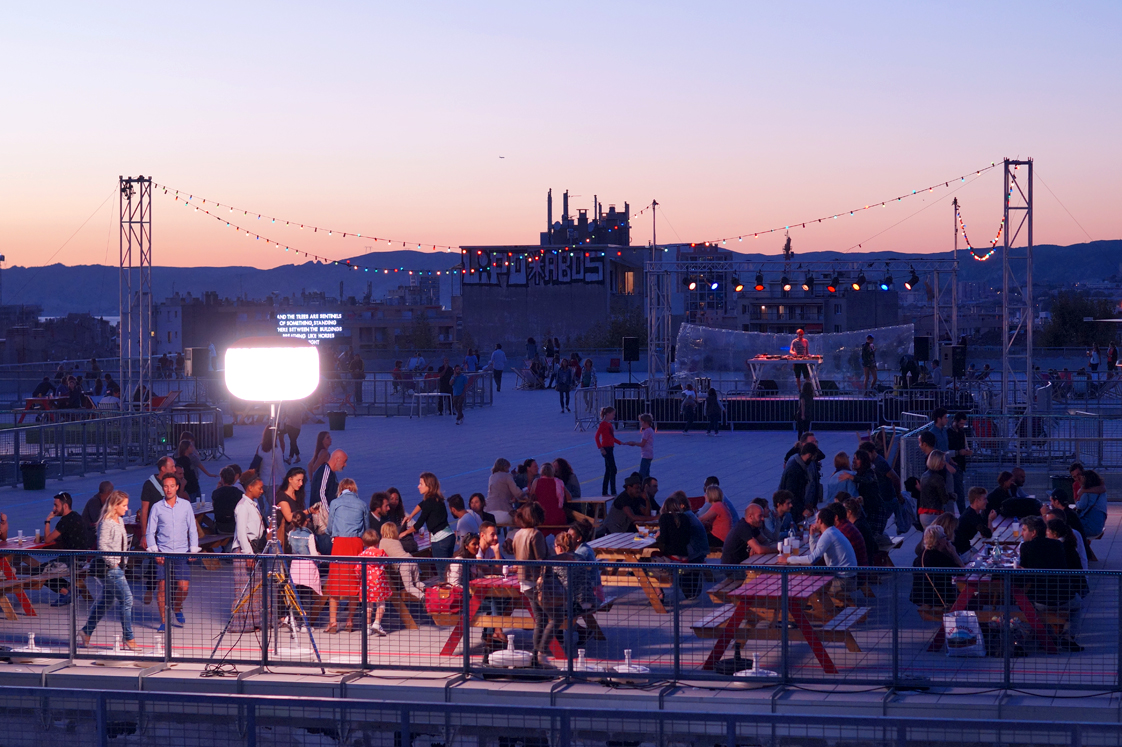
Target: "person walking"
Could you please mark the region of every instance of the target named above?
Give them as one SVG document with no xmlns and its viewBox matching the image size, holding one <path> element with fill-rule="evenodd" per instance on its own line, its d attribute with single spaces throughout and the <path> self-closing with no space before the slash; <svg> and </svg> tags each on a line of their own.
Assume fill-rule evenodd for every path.
<svg viewBox="0 0 1122 747">
<path fill-rule="evenodd" d="M 613 424 L 615 408 L 608 406 L 601 409 L 600 416 L 601 421 L 594 435 L 594 441 L 604 459 L 605 469 L 601 495 L 616 495 L 616 484 L 617 468 L 614 456 L 614 446 L 623 444 L 615 437 Z"/>
<path fill-rule="evenodd" d="M 439 375 L 438 380 L 438 393 L 443 396 L 439 396 L 437 401 L 438 407 L 438 415 L 444 415 L 445 398 L 448 397 L 449 415 L 453 415 L 453 409 L 451 404 L 452 386 L 451 382 L 454 374 L 454 370 L 448 358 L 444 358 L 441 366 L 438 370 Z"/>
<path fill-rule="evenodd" d="M 571 390 L 574 380 L 574 373 L 569 365 L 569 361 L 565 359 L 560 359 L 556 377 L 556 389 L 559 395 L 561 413 L 571 412 L 570 406 L 571 400 Z"/>
<path fill-rule="evenodd" d="M 1107 353 L 1107 364 L 1106 371 L 1108 379 L 1113 378 L 1117 368 L 1118 362 L 1118 349 L 1115 342 L 1111 340 Z"/>
<path fill-rule="evenodd" d="M 495 383 L 496 391 L 501 391 L 502 377 L 507 364 L 506 354 L 503 352 L 501 343 L 496 343 L 495 349 L 492 354 L 490 360 L 490 365 Z"/>
<path fill-rule="evenodd" d="M 363 403 L 363 382 L 366 377 L 363 359 L 361 356 L 356 354 L 351 359 L 349 365 L 350 375 L 354 382 L 354 403 L 357 412 L 357 406 Z"/>
<path fill-rule="evenodd" d="M 453 369 L 452 377 L 449 383 L 451 398 L 451 407 L 456 417 L 455 424 L 462 424 L 464 417 L 464 407 L 466 399 L 466 390 L 468 383 L 468 378 L 461 366 L 457 365 Z"/>
<path fill-rule="evenodd" d="M 132 624 L 133 597 L 123 569 L 128 561 L 126 556 L 105 554 L 100 557 L 106 568 L 103 580 L 103 590 L 100 597 L 91 609 L 85 625 L 79 632 L 81 646 L 88 647 L 95 629 L 106 613 L 113 605 L 119 604 L 124 645 L 131 651 L 140 651 L 140 646 L 135 642 Z M 113 491 L 104 502 L 101 515 L 97 523 L 97 549 L 103 553 L 122 553 L 128 551 L 130 542 L 122 518 L 129 510 L 129 495 L 120 491 Z"/>
<path fill-rule="evenodd" d="M 1089 360 L 1089 367 L 1092 373 L 1092 378 L 1093 378 L 1099 367 L 1101 359 L 1100 350 L 1097 343 L 1093 343 L 1092 348 L 1088 351 L 1087 356 Z"/>
<path fill-rule="evenodd" d="M 795 423 L 798 436 L 800 439 L 804 433 L 810 431 L 813 414 L 814 396 L 814 389 L 811 381 L 804 381 L 796 406 L 796 416 Z"/>
<path fill-rule="evenodd" d="M 688 433 L 696 419 L 698 402 L 697 395 L 693 384 L 687 383 L 683 388 L 682 392 L 680 409 L 685 423 L 683 434 Z"/>
<path fill-rule="evenodd" d="M 708 419 L 706 435 L 718 436 L 720 427 L 721 418 L 724 408 L 719 399 L 716 388 L 710 388 L 707 394 L 707 398 L 705 404 L 705 413 Z"/>
<path fill-rule="evenodd" d="M 538 565 L 519 565 L 516 570 L 520 590 L 530 607 L 534 621 L 532 667 L 553 668 L 548 655 L 549 643 L 554 636 L 557 620 L 554 601 L 552 567 Z M 519 509 L 514 520 L 519 528 L 512 540 L 516 561 L 541 561 L 548 558 L 549 552 L 545 537 L 537 528 L 545 522 L 542 506 L 533 501 Z"/>
<path fill-rule="evenodd" d="M 179 482 L 174 472 L 162 476 L 160 480 L 164 496 L 163 500 L 152 505 L 149 511 L 145 540 L 148 551 L 154 553 L 200 553 L 197 523 L 189 502 L 178 499 Z M 172 605 L 177 625 L 181 628 L 185 623 L 182 607 L 189 590 L 190 580 L 190 569 L 186 557 L 165 557 L 161 555 L 155 558 L 158 608 L 161 622 L 156 632 L 164 632 L 166 623 L 166 595 L 169 582 L 176 584 L 172 593 Z"/>
<path fill-rule="evenodd" d="M 231 548 L 231 552 L 244 556 L 233 561 L 234 588 L 238 594 L 231 611 L 233 615 L 230 629 L 247 632 L 260 630 L 261 595 L 259 586 L 255 589 L 253 574 L 256 561 L 254 556 L 264 549 L 267 538 L 265 526 L 257 501 L 265 491 L 264 482 L 254 471 L 250 470 L 241 475 L 241 481 L 245 491 L 235 508 L 235 535 Z"/>
</svg>

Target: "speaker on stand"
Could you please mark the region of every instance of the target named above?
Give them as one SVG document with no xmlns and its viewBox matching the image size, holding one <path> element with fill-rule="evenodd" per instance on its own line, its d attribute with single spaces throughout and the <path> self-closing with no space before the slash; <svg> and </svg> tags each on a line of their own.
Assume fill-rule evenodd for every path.
<svg viewBox="0 0 1122 747">
<path fill-rule="evenodd" d="M 915 336 L 913 340 L 914 354 L 917 363 L 926 366 L 930 365 L 933 359 L 931 355 L 931 346 L 932 340 L 931 336 Z"/>
<path fill-rule="evenodd" d="M 622 337 L 623 356 L 624 360 L 628 364 L 629 382 L 632 383 L 632 368 L 631 363 L 640 361 L 640 346 L 638 337 Z"/>
</svg>

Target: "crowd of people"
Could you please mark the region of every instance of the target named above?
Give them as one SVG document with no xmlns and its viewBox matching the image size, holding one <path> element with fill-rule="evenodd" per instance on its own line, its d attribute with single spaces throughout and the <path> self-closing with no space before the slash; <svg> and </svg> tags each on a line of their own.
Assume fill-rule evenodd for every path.
<svg viewBox="0 0 1122 747">
<path fill-rule="evenodd" d="M 641 414 L 638 441 L 616 439 L 613 408 L 604 408 L 594 441 L 604 460 L 602 495 L 613 496 L 599 525 L 577 510 L 582 486 L 568 460 L 495 460 L 484 491 L 446 496 L 435 473 L 419 474 L 415 507 L 407 512 L 401 490 L 388 486 L 364 498 L 355 480 L 346 476 L 347 452 L 333 446 L 331 432 L 320 432 L 306 469 L 287 457 L 268 428 L 249 470 L 230 463 L 217 472 L 218 484 L 211 494 L 215 532 L 228 539 L 221 548 L 233 556 L 233 588 L 246 591 L 275 514 L 277 549 L 291 555 L 290 576 L 302 605 L 286 618 L 289 626 L 320 625 L 328 635 L 363 628 L 369 636 L 385 636 L 386 601 L 395 593 L 423 605 L 430 587 L 463 583 L 463 574 L 492 575 L 504 560 L 595 560 L 590 541 L 606 534 L 651 531 L 661 560 L 685 564 L 673 593 L 690 600 L 700 595 L 707 559 L 736 567 L 756 555 L 779 553 L 789 538 L 806 543 L 807 553 L 781 553 L 777 562 L 792 565 L 823 564 L 836 570 L 829 592 L 841 596 L 857 596 L 861 570 L 888 564 L 890 520 L 900 535 L 918 530 L 911 600 L 918 605 L 949 609 L 958 594 L 950 575 L 923 570 L 962 568 L 978 537 L 991 538 L 998 517 L 1020 520 L 1019 566 L 1026 569 L 1084 571 L 1095 557 L 1089 544 L 1104 531 L 1108 511 L 1102 476 L 1078 463 L 1070 465 L 1073 495 L 1056 490 L 1044 504 L 1024 492 L 1026 473 L 1020 468 L 999 472 L 991 489 L 976 485 L 967 415 L 938 408 L 917 441 L 925 459 L 925 472 L 902 483 L 883 441 L 863 440 L 853 453 L 835 453 L 832 472 L 813 432 L 805 431 L 786 454 L 772 498 L 756 497 L 739 513 L 714 475 L 705 479 L 699 499 L 678 491 L 658 502 L 659 480 L 651 474 L 655 435 L 653 417 Z M 162 457 L 140 491 L 140 507 L 131 537 L 124 527 L 129 498 L 106 480 L 78 512 L 69 493 L 55 495 L 43 535 L 63 550 L 102 550 L 95 573 L 104 586 L 79 635 L 85 645 L 109 608 L 120 607 L 124 644 L 133 648 L 131 579 L 143 592 L 143 605 L 156 601 L 161 626 L 185 624 L 184 603 L 190 591 L 192 562 L 161 555 L 199 553 L 201 543 L 191 502 L 201 500 L 200 473 L 213 476 L 200 459 L 192 434 L 185 431 L 173 455 Z M 542 565 L 516 567 L 518 585 L 534 614 L 533 654 L 539 666 L 549 666 L 549 645 L 569 613 L 562 600 L 572 597 L 574 620 L 593 613 L 603 597 L 598 574 L 588 568 Z M 1028 576 L 1020 580 L 1034 605 L 1067 613 L 1069 622 L 1059 647 L 1078 652 L 1082 604 L 1091 588 L 1079 573 L 1069 576 Z M 235 630 L 260 629 L 261 598 L 256 592 L 233 607 Z M 641 465 L 616 488 L 615 446 L 639 447 Z M 73 592 L 67 578 L 53 578 L 44 584 L 58 595 L 52 605 L 72 604 Z M 357 558 L 410 559 L 403 563 L 366 565 L 366 605 L 361 604 L 363 580 Z M 162 554 L 128 571 L 127 548 Z M 426 558 L 493 560 L 495 565 L 425 564 Z M 497 628 L 484 631 L 484 642 L 493 647 L 505 646 L 506 634 Z M 289 464 L 274 487 L 265 480 L 276 467 L 276 452 Z M 0 514 L 0 540 L 7 536 L 7 518 Z M 326 599 L 326 622 L 319 615 Z"/>
</svg>

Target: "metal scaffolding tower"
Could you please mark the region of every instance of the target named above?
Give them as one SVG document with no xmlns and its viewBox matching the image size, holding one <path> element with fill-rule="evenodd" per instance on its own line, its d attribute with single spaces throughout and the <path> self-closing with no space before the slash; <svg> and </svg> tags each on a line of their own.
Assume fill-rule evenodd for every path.
<svg viewBox="0 0 1122 747">
<path fill-rule="evenodd" d="M 1002 312 L 1004 336 L 1002 354 L 1002 413 L 1006 415 L 1021 414 L 1032 415 L 1034 392 L 1033 365 L 1033 318 L 1034 314 L 1032 280 L 1033 222 L 1033 160 L 1004 160 L 1004 248 L 1003 253 Z M 1022 247 L 1014 246 L 1022 238 Z"/>
<path fill-rule="evenodd" d="M 152 222 L 151 213 L 152 181 L 150 177 L 123 177 L 119 178 L 120 234 L 120 277 L 119 300 L 120 326 L 120 362 L 119 381 L 121 388 L 122 407 L 126 409 L 143 409 L 148 399 L 151 383 L 151 361 L 152 339 L 154 334 L 152 308 Z"/>
</svg>

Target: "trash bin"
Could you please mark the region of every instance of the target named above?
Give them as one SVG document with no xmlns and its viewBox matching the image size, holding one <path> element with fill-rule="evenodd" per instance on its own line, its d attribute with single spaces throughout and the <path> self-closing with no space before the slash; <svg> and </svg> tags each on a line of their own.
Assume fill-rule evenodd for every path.
<svg viewBox="0 0 1122 747">
<path fill-rule="evenodd" d="M 47 467 L 45 462 L 39 461 L 33 461 L 29 462 L 22 462 L 20 466 L 23 484 L 25 490 L 44 490 L 46 486 Z"/>
<path fill-rule="evenodd" d="M 345 430 L 345 424 L 347 413 L 343 411 L 331 411 L 326 413 L 329 423 L 329 429 L 333 431 L 338 431 Z"/>
<path fill-rule="evenodd" d="M 1073 488 L 1074 482 L 1073 478 L 1069 475 L 1051 475 L 1050 477 L 1053 491 L 1062 491 L 1066 496 L 1065 503 L 1070 504 L 1074 502 L 1074 492 Z"/>
</svg>

